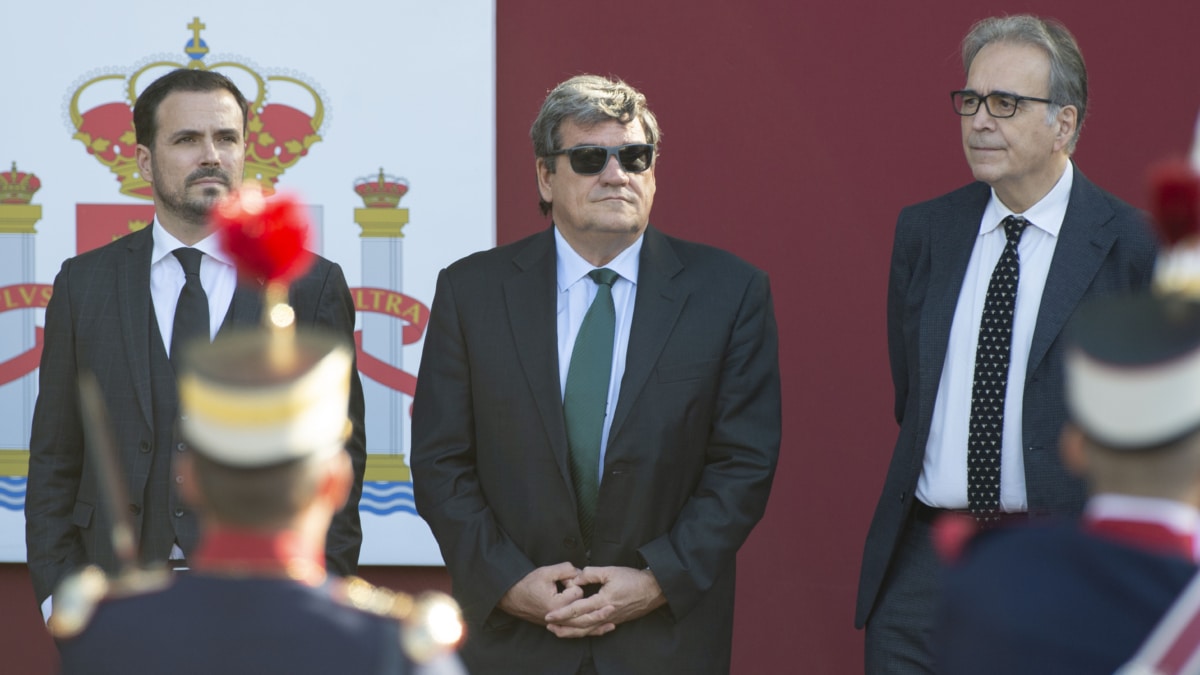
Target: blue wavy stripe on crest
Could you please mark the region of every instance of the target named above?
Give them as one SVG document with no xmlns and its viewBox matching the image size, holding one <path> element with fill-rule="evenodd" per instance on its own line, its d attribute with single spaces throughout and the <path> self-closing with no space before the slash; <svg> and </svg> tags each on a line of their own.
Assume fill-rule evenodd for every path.
<svg viewBox="0 0 1200 675">
<path fill-rule="evenodd" d="M 413 487 L 405 483 L 396 483 L 398 484 L 385 486 L 385 488 L 379 488 L 373 485 L 366 485 L 362 486 L 362 491 L 372 495 L 388 495 L 403 494 L 413 495 Z"/>
<path fill-rule="evenodd" d="M 407 513 L 416 516 L 418 515 L 415 508 L 406 504 L 399 504 L 382 508 L 360 503 L 359 508 L 360 512 L 370 513 L 376 515 L 384 516 L 399 512 Z"/>
<path fill-rule="evenodd" d="M 23 486 L 27 483 L 27 477 L 23 476 L 0 476 L 0 485 Z"/>
<path fill-rule="evenodd" d="M 19 512 L 24 510 L 24 501 L 22 500 L 18 502 L 11 502 L 5 499 L 0 499 L 0 508 Z"/>
<path fill-rule="evenodd" d="M 359 506 L 360 512 L 383 516 L 399 512 L 417 515 L 412 489 L 412 483 L 408 481 L 369 481 L 364 483 L 363 493 Z"/>
<path fill-rule="evenodd" d="M 26 493 L 24 485 L 17 489 L 8 489 L 4 486 L 0 486 L 0 498 L 8 498 L 24 500 Z"/>
<path fill-rule="evenodd" d="M 373 489 L 390 489 L 403 488 L 412 489 L 412 481 L 363 481 L 364 489 L 370 488 Z"/>
<path fill-rule="evenodd" d="M 390 499 L 377 499 L 365 497 L 360 500 L 360 509 L 364 506 L 369 506 L 375 508 L 386 508 L 395 505 L 415 505 L 415 501 L 410 497 L 405 497 Z"/>
<path fill-rule="evenodd" d="M 410 483 L 376 483 L 374 484 L 364 484 L 363 494 L 373 495 L 379 497 L 384 497 L 397 494 L 404 494 L 411 495 L 413 491 Z"/>
</svg>

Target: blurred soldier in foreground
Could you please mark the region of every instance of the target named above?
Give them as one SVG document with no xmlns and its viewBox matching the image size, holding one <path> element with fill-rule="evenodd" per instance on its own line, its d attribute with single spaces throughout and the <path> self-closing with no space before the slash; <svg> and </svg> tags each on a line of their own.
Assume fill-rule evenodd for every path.
<svg viewBox="0 0 1200 675">
<path fill-rule="evenodd" d="M 278 325 L 268 330 L 223 333 L 210 344 L 200 340 L 185 353 L 179 380 L 181 432 L 195 452 L 177 456 L 181 493 L 201 515 L 202 537 L 189 571 L 165 577 L 166 583 L 145 583 L 154 575 L 133 568 L 109 582 L 96 570 L 107 589 L 89 622 L 90 607 L 60 590 L 50 626 L 59 638 L 64 673 L 356 673 L 462 673 L 450 650 L 462 633 L 457 611 L 450 598 L 422 600 L 371 587 L 364 581 L 326 576 L 324 549 L 330 520 L 344 507 L 355 477 L 345 445 L 352 428 L 347 415 L 354 352 L 344 341 L 315 330 L 297 333 L 287 304 L 268 302 L 269 316 Z M 83 604 L 84 612 L 65 613 Z"/>
<path fill-rule="evenodd" d="M 1200 514 L 1200 304 L 1187 296 L 1142 294 L 1103 299 L 1081 309 L 1073 324 L 1074 341 L 1065 365 L 1070 420 L 1060 446 L 1065 465 L 1087 478 L 1091 493 L 1081 522 L 1003 527 L 973 537 L 958 561 L 947 569 L 943 613 L 933 641 L 939 672 L 949 674 L 1023 673 L 1112 673 L 1130 657 L 1196 571 L 1194 536 Z M 946 541 L 951 524 L 940 523 L 935 531 Z"/>
</svg>

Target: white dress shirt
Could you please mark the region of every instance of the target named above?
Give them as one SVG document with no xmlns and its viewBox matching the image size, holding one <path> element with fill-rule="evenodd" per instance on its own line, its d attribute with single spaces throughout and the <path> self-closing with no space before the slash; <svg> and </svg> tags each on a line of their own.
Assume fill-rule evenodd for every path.
<svg viewBox="0 0 1200 675">
<path fill-rule="evenodd" d="M 150 274 L 151 295 L 159 330 L 169 357 L 173 331 L 174 315 L 179 295 L 185 282 L 185 277 L 182 265 L 173 254 L 174 249 L 186 246 L 168 232 L 156 220 L 153 224 L 153 245 Z M 219 247 L 216 238 L 211 235 L 192 246 L 203 253 L 200 272 L 200 278 L 209 302 L 210 339 L 214 338 L 228 312 L 237 282 L 236 270 L 232 262 Z"/>
<path fill-rule="evenodd" d="M 1026 228 L 1018 246 L 1020 269 L 1014 316 L 1001 448 L 1001 510 L 1017 513 L 1028 509 L 1022 446 L 1022 407 L 1028 357 L 1045 284 L 1066 211 L 1073 182 L 1073 165 L 1069 162 L 1061 177 L 1045 197 L 1021 215 L 1013 212 L 1000 201 L 994 190 L 983 214 L 978 235 L 963 280 L 954 315 L 916 495 L 925 504 L 939 508 L 962 509 L 967 507 L 967 451 L 977 338 L 987 291 L 993 269 L 1008 242 L 1001 222 L 1010 215 L 1024 216 L 1032 225 Z"/>
<path fill-rule="evenodd" d="M 596 268 L 575 252 L 555 227 L 554 231 L 557 257 L 557 326 L 560 392 L 564 397 L 568 371 L 575 340 L 587 311 L 597 294 L 597 284 L 586 275 Z M 618 400 L 619 390 L 625 367 L 627 349 L 634 309 L 640 252 L 644 236 L 639 238 L 604 267 L 621 275 L 612 286 L 615 315 L 615 328 L 613 360 L 600 448 L 600 460 L 596 469 L 601 480 L 613 413 Z"/>
</svg>

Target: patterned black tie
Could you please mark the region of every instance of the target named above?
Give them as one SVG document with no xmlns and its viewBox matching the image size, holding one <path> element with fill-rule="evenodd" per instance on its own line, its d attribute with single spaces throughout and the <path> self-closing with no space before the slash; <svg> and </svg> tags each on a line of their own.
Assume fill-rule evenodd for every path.
<svg viewBox="0 0 1200 675">
<path fill-rule="evenodd" d="M 981 525 L 993 525 L 999 521 L 1002 432 L 1012 336 L 1012 328 L 1019 273 L 1018 242 L 1028 223 L 1023 217 L 1009 216 L 1003 222 L 1007 243 L 993 271 L 987 291 L 978 337 L 972 394 L 968 447 L 968 508 Z"/>
<path fill-rule="evenodd" d="M 573 348 L 566 382 L 563 406 L 569 444 L 571 476 L 575 487 L 581 532 L 587 547 L 591 543 L 598 492 L 598 478 L 601 440 L 611 375 L 615 324 L 615 309 L 610 288 L 619 275 L 609 268 L 592 270 L 589 275 L 598 286 L 597 293 L 583 320 Z"/>
<path fill-rule="evenodd" d="M 185 276 L 185 282 L 179 296 L 174 317 L 170 356 L 174 369 L 178 372 L 181 366 L 180 361 L 184 347 L 188 342 L 202 338 L 206 341 L 211 340 L 208 301 L 199 276 L 202 254 L 198 249 L 183 247 L 173 251 L 183 268 Z"/>
</svg>

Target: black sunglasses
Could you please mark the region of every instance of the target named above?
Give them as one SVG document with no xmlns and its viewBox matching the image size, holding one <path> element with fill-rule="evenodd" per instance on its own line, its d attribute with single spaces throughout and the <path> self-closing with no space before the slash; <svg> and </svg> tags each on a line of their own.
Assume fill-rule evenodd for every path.
<svg viewBox="0 0 1200 675">
<path fill-rule="evenodd" d="M 604 171 L 610 157 L 616 156 L 621 167 L 626 173 L 641 173 L 650 168 L 653 162 L 655 148 L 652 144 L 637 143 L 615 146 L 582 145 L 554 152 L 550 156 L 567 155 L 574 173 L 581 175 L 595 175 Z"/>
</svg>

